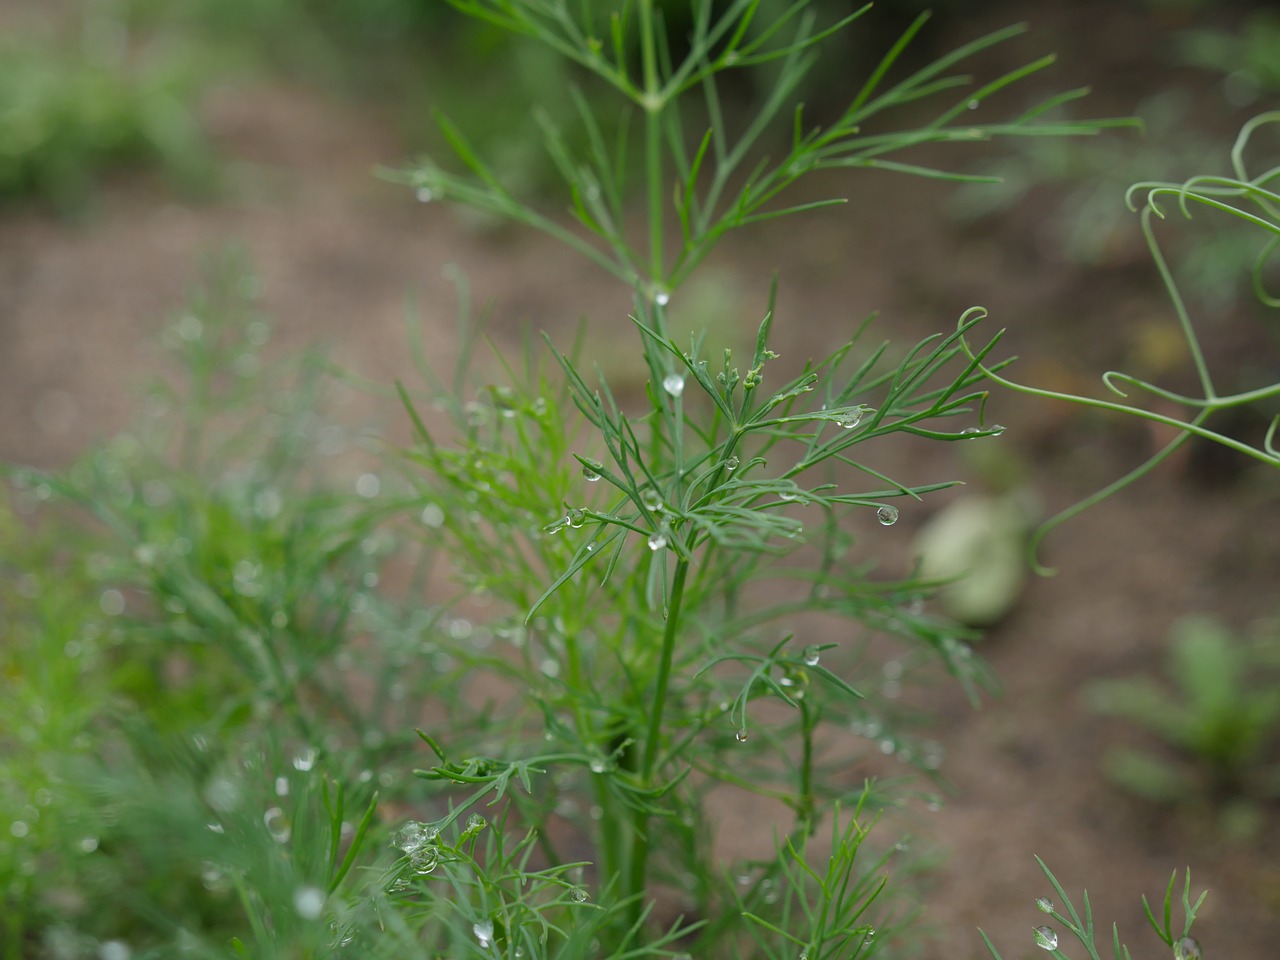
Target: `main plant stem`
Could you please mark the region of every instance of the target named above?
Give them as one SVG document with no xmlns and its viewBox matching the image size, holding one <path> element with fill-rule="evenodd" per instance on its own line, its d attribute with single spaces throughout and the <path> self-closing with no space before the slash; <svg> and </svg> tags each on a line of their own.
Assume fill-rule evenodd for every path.
<svg viewBox="0 0 1280 960">
<path fill-rule="evenodd" d="M 650 239 L 650 276 L 655 283 L 663 284 L 663 211 L 664 195 L 662 177 L 662 111 L 666 101 L 662 94 L 658 69 L 654 19 L 653 0 L 640 0 L 639 7 L 641 51 L 644 93 L 641 104 L 645 112 L 646 154 L 645 158 Z"/>
<path fill-rule="evenodd" d="M 687 560 L 678 560 L 671 589 L 653 700 L 640 771 L 642 787 L 647 790 L 655 786 L 653 780 L 659 753 L 664 714 L 667 697 L 685 584 L 689 565 Z M 642 809 L 633 812 L 632 829 L 632 847 L 629 884 L 626 892 L 632 899 L 628 906 L 632 925 L 639 920 L 643 912 L 649 842 L 648 833 L 648 816 Z"/>
</svg>

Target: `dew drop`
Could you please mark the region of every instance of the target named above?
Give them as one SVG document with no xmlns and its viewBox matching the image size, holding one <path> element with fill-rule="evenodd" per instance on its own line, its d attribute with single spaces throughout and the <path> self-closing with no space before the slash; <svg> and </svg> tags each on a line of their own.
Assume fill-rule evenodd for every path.
<svg viewBox="0 0 1280 960">
<path fill-rule="evenodd" d="M 287 843 L 291 835 L 291 827 L 287 817 L 281 807 L 272 807 L 263 814 L 263 822 L 274 841 L 281 844 Z"/>
<path fill-rule="evenodd" d="M 1194 938 L 1187 936 L 1176 941 L 1173 946 L 1173 955 L 1176 960 L 1202 960 L 1202 949 L 1198 941 Z"/>
<path fill-rule="evenodd" d="M 1057 933 L 1051 928 L 1045 925 L 1037 926 L 1033 931 L 1033 939 L 1036 945 L 1042 949 L 1049 951 L 1055 950 L 1058 946 L 1059 940 Z"/>
<path fill-rule="evenodd" d="M 492 944 L 494 933 L 493 921 L 487 918 L 473 925 L 473 932 L 482 948 L 487 948 Z"/>
<path fill-rule="evenodd" d="M 837 412 L 832 415 L 832 419 L 840 426 L 845 429 L 853 429 L 858 426 L 864 415 L 865 411 L 864 407 L 859 406 L 846 410 Z"/>
<path fill-rule="evenodd" d="M 655 532 L 648 537 L 647 544 L 650 550 L 654 552 L 660 551 L 667 546 L 667 537 L 661 532 Z"/>
<path fill-rule="evenodd" d="M 664 307 L 670 303 L 670 294 L 665 291 L 659 291 L 654 298 L 656 304 Z"/>
<path fill-rule="evenodd" d="M 735 735 L 736 740 L 741 743 L 748 741 L 748 734 L 745 727 L 738 730 Z"/>
<path fill-rule="evenodd" d="M 273 489 L 266 489 L 257 493 L 254 498 L 253 505 L 254 512 L 260 519 L 269 520 L 279 515 L 284 505 L 283 497 L 279 492 Z"/>
<path fill-rule="evenodd" d="M 368 473 L 364 473 L 356 481 L 355 488 L 357 495 L 366 499 L 371 499 L 377 496 L 381 488 L 381 482 L 376 474 Z"/>
<path fill-rule="evenodd" d="M 584 509 L 580 508 L 570 508 L 566 516 L 566 521 L 571 528 L 576 529 L 580 529 L 584 524 L 586 517 L 586 513 Z"/>
<path fill-rule="evenodd" d="M 324 892 L 315 886 L 305 886 L 297 888 L 293 895 L 293 903 L 295 910 L 300 917 L 307 920 L 313 920 L 319 918 L 323 910 L 325 898 Z"/>
<path fill-rule="evenodd" d="M 431 188 L 423 186 L 417 189 L 415 193 L 416 200 L 421 203 L 428 203 L 435 199 L 435 193 Z"/>
<path fill-rule="evenodd" d="M 98 849 L 99 843 L 98 838 L 93 836 L 86 836 L 79 841 L 78 848 L 85 853 L 91 853 Z"/>
<path fill-rule="evenodd" d="M 976 438 L 983 432 L 977 427 L 968 427 L 961 431 L 961 435 L 971 439 Z"/>
<path fill-rule="evenodd" d="M 420 517 L 422 523 L 426 526 L 433 529 L 437 529 L 441 527 L 445 520 L 445 514 L 441 507 L 433 503 L 429 503 L 423 508 Z"/>
<path fill-rule="evenodd" d="M 987 429 L 990 436 L 1000 436 L 1006 431 L 1006 427 L 1001 424 L 995 424 Z"/>
<path fill-rule="evenodd" d="M 409 821 L 397 830 L 393 839 L 393 845 L 406 853 L 411 854 L 420 848 L 425 842 L 425 836 L 424 825 L 415 821 Z"/>
<path fill-rule="evenodd" d="M 1055 908 L 1053 902 L 1047 897 L 1039 897 L 1035 902 L 1036 909 L 1043 913 L 1049 914 L 1053 912 Z"/>
<path fill-rule="evenodd" d="M 601 476 L 599 471 L 604 466 L 599 461 L 589 460 L 582 466 L 582 476 L 588 482 L 595 482 L 599 480 Z"/>
<path fill-rule="evenodd" d="M 662 382 L 663 389 L 673 398 L 677 398 L 681 396 L 683 392 L 685 383 L 684 378 L 678 374 L 674 373 L 670 373 L 665 376 Z"/>
<path fill-rule="evenodd" d="M 654 488 L 647 488 L 641 492 L 640 499 L 645 509 L 651 512 L 657 512 L 663 510 L 664 504 L 662 497 Z"/>
<path fill-rule="evenodd" d="M 126 605 L 123 593 L 116 589 L 112 588 L 103 591 L 99 599 L 99 606 L 103 613 L 109 616 L 117 616 L 123 613 Z"/>
<path fill-rule="evenodd" d="M 899 510 L 895 507 L 891 505 L 884 505 L 877 510 L 876 517 L 880 524 L 886 526 L 892 525 L 897 522 L 899 515 Z"/>
<path fill-rule="evenodd" d="M 976 99 L 972 99 L 968 102 L 967 106 L 969 110 L 975 110 L 980 106 L 980 101 Z"/>
<path fill-rule="evenodd" d="M 487 820 L 482 815 L 473 813 L 467 818 L 467 830 L 478 830 L 484 828 L 487 824 Z"/>
<path fill-rule="evenodd" d="M 725 462 L 725 466 L 728 471 L 733 471 L 737 469 L 740 464 L 740 459 L 736 456 L 730 456 Z"/>
<path fill-rule="evenodd" d="M 820 649 L 816 646 L 808 646 L 803 649 L 802 657 L 805 664 L 809 666 L 817 666 L 820 660 Z"/>
<path fill-rule="evenodd" d="M 570 899 L 576 903 L 584 903 L 589 899 L 589 895 L 585 889 L 578 887 L 574 887 L 570 893 Z"/>
<path fill-rule="evenodd" d="M 603 758 L 593 757 L 589 762 L 589 767 L 592 772 L 597 774 L 601 774 L 605 772 L 607 768 L 607 765 Z"/>
<path fill-rule="evenodd" d="M 132 950 L 128 943 L 120 940 L 109 940 L 103 942 L 98 949 L 99 960 L 129 960 L 132 956 Z"/>
<path fill-rule="evenodd" d="M 425 845 L 410 854 L 409 858 L 411 867 L 416 875 L 424 876 L 429 874 L 435 870 L 439 862 L 439 853 L 437 847 L 430 845 Z"/>
</svg>

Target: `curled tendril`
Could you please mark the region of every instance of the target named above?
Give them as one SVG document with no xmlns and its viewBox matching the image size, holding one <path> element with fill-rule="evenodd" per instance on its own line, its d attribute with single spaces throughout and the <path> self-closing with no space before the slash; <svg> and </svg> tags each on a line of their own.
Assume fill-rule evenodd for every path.
<svg viewBox="0 0 1280 960">
<path fill-rule="evenodd" d="M 1181 329 L 1198 376 L 1203 397 L 1179 394 L 1122 371 L 1109 371 L 1102 376 L 1103 385 L 1114 395 L 1127 401 L 1129 387 L 1175 403 L 1189 410 L 1187 420 L 1158 413 L 1132 404 L 1043 389 L 1014 382 L 983 363 L 989 348 L 975 355 L 963 334 L 987 315 L 982 307 L 971 308 L 960 317 L 958 342 L 975 369 L 993 381 L 1016 392 L 1131 415 L 1175 428 L 1179 433 L 1151 457 L 1109 485 L 1047 520 L 1034 534 L 1029 544 L 1030 564 L 1042 576 L 1055 572 L 1038 561 L 1038 551 L 1046 535 L 1058 526 L 1145 476 L 1193 436 L 1203 437 L 1275 467 L 1280 467 L 1280 414 L 1274 417 L 1260 446 L 1255 446 L 1205 427 L 1208 418 L 1223 409 L 1280 397 L 1280 381 L 1262 388 L 1225 395 L 1217 392 L 1184 300 L 1154 232 L 1151 218 L 1166 218 L 1161 199 L 1173 196 L 1181 213 L 1189 219 L 1193 203 L 1226 213 L 1271 234 L 1258 254 L 1253 267 L 1253 288 L 1265 306 L 1280 307 L 1280 296 L 1271 295 L 1265 288 L 1263 272 L 1280 245 L 1280 194 L 1267 187 L 1273 180 L 1280 180 L 1280 165 L 1250 179 L 1243 156 L 1252 134 L 1266 123 L 1280 123 L 1280 111 L 1258 115 L 1243 126 L 1230 155 L 1235 176 L 1198 175 L 1179 184 L 1151 181 L 1136 183 L 1126 192 L 1125 201 L 1130 210 L 1140 213 L 1143 232 Z"/>
</svg>

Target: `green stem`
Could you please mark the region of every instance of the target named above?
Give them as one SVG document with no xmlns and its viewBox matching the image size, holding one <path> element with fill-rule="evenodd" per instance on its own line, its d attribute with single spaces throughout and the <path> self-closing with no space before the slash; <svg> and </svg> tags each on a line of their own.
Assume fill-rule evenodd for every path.
<svg viewBox="0 0 1280 960">
<path fill-rule="evenodd" d="M 646 174 L 650 237 L 650 274 L 655 283 L 663 283 L 663 220 L 662 147 L 662 112 L 665 100 L 659 83 L 653 13 L 654 0 L 641 0 L 639 7 L 644 94 L 641 103 L 645 111 L 646 125 Z"/>
<path fill-rule="evenodd" d="M 677 564 L 672 585 L 653 701 L 640 771 L 643 786 L 647 789 L 653 786 L 652 781 L 660 746 L 662 727 L 685 584 L 688 572 L 688 561 L 680 560 Z M 633 898 L 629 906 L 631 924 L 637 923 L 642 915 L 648 853 L 648 816 L 643 810 L 636 810 L 633 816 L 632 851 L 628 895 Z"/>
</svg>

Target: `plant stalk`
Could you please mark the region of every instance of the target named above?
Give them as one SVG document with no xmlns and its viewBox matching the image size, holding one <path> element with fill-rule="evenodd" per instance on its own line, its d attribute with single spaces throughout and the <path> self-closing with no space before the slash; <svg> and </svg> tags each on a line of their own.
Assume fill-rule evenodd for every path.
<svg viewBox="0 0 1280 960">
<path fill-rule="evenodd" d="M 644 788 L 651 789 L 654 771 L 656 767 L 677 632 L 689 564 L 687 560 L 679 560 L 673 579 L 653 701 L 645 743 L 640 773 Z M 632 853 L 627 893 L 632 899 L 629 905 L 630 923 L 638 922 L 644 909 L 643 894 L 645 887 L 648 851 L 648 816 L 643 810 L 636 810 L 633 815 Z"/>
</svg>

